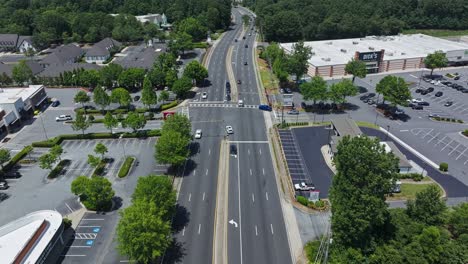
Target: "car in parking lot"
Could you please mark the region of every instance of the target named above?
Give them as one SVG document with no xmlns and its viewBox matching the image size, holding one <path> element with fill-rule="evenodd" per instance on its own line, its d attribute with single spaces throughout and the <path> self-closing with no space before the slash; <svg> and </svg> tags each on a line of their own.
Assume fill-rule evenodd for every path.
<svg viewBox="0 0 468 264">
<path fill-rule="evenodd" d="M 137 95 L 134 97 L 134 102 L 138 102 L 140 100 L 141 96 Z"/>
<path fill-rule="evenodd" d="M 417 103 L 425 101 L 421 98 L 413 98 L 413 100 L 412 98 L 410 102 L 413 103 Z"/>
<path fill-rule="evenodd" d="M 233 130 L 232 126 L 228 126 L 230 125 L 226 126 L 226 130 L 227 134 L 233 134 Z"/>
<path fill-rule="evenodd" d="M 280 88 L 280 93 L 283 94 L 284 94 L 285 90 L 282 88 Z"/>
<path fill-rule="evenodd" d="M 421 102 L 419 102 L 418 105 L 425 106 L 429 106 L 430 105 L 429 102 L 423 101 Z"/>
<path fill-rule="evenodd" d="M 292 92 L 293 91 L 289 88 L 285 88 L 284 91 L 286 94 L 291 94 Z"/>
<path fill-rule="evenodd" d="M 434 88 L 432 87 L 430 87 L 425 90 L 429 93 L 434 91 Z"/>
<path fill-rule="evenodd" d="M 226 81 L 226 87 L 228 88 L 229 87 L 230 89 L 231 86 L 229 81 Z"/>
<path fill-rule="evenodd" d="M 248 45 L 245 45 L 245 48 L 248 48 Z"/>
<path fill-rule="evenodd" d="M 468 93 L 468 89 L 466 88 L 463 89 L 459 91 L 463 92 L 461 93 Z"/>
<path fill-rule="evenodd" d="M 237 84 L 241 84 L 241 80 L 239 78 L 237 81 Z"/>
<path fill-rule="evenodd" d="M 244 65 L 248 65 L 248 62 L 246 61 L 245 60 Z"/>
<path fill-rule="evenodd" d="M 207 99 L 207 92 L 203 92 L 201 98 L 203 99 Z"/>
<path fill-rule="evenodd" d="M 295 190 L 297 191 L 301 191 L 314 190 L 315 188 L 312 184 L 303 182 L 299 183 L 298 183 L 294 185 Z"/>
<path fill-rule="evenodd" d="M 58 122 L 59 121 L 65 121 L 72 120 L 72 119 L 71 115 L 61 115 L 57 117 L 54 119 Z"/>
<path fill-rule="evenodd" d="M 259 105 L 259 109 L 265 111 L 272 111 L 272 108 L 268 105 Z"/>
<path fill-rule="evenodd" d="M 433 118 L 440 117 L 440 115 L 434 113 L 430 113 L 429 112 L 428 117 Z"/>
<path fill-rule="evenodd" d="M 244 37 L 243 35 L 243 39 L 246 39 L 245 35 Z"/>
<path fill-rule="evenodd" d="M 413 110 L 423 110 L 423 106 L 416 103 L 410 103 L 409 107 L 410 106 Z"/>
<path fill-rule="evenodd" d="M 299 113 L 299 111 L 295 109 L 293 109 L 289 111 L 288 110 L 287 114 L 292 115 L 298 115 Z"/>
<path fill-rule="evenodd" d="M 443 94 L 443 92 L 439 91 L 440 92 L 436 92 L 435 95 L 437 97 L 441 97 Z"/>
<path fill-rule="evenodd" d="M 448 107 L 453 105 L 453 101 L 448 101 L 443 105 L 447 107 Z"/>
<path fill-rule="evenodd" d="M 195 133 L 195 139 L 200 139 L 202 136 L 202 130 L 201 129 L 197 129 Z"/>
<path fill-rule="evenodd" d="M 8 183 L 4 181 L 1 181 L 0 184 L 0 190 L 5 190 L 9 188 Z"/>
<path fill-rule="evenodd" d="M 56 107 L 60 105 L 60 101 L 56 98 L 52 98 L 51 101 L 52 101 L 51 105 L 52 107 Z"/>
<path fill-rule="evenodd" d="M 423 89 L 417 88 L 415 91 L 415 93 L 420 93 L 424 90 Z"/>
<path fill-rule="evenodd" d="M 372 105 L 377 103 L 372 99 L 368 99 L 367 102 L 368 105 Z"/>
<path fill-rule="evenodd" d="M 460 78 L 459 74 L 458 76 L 456 76 L 455 75 L 454 80 L 459 80 Z"/>
</svg>

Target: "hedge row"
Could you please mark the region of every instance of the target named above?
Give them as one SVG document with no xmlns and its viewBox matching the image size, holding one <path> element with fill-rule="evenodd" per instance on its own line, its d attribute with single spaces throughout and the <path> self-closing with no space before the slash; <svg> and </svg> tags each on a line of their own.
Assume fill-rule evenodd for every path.
<svg viewBox="0 0 468 264">
<path fill-rule="evenodd" d="M 287 123 L 285 122 L 281 124 L 278 124 L 278 127 L 281 128 L 285 128 L 293 126 L 308 126 L 309 124 L 309 122 L 299 122 Z"/>
<path fill-rule="evenodd" d="M 399 179 L 411 179 L 415 181 L 420 181 L 425 177 L 422 174 L 418 173 L 399 173 Z"/>
<path fill-rule="evenodd" d="M 462 131 L 462 134 L 467 137 L 468 137 L 468 129 L 464 129 L 466 130 Z"/>
<path fill-rule="evenodd" d="M 10 161 L 4 166 L 4 170 L 5 172 L 8 171 L 14 166 L 22 159 L 33 150 L 33 146 L 29 145 L 27 147 L 26 145 L 23 149 L 10 159 Z"/>
<path fill-rule="evenodd" d="M 163 111 L 174 107 L 178 105 L 179 102 L 178 101 L 174 101 L 172 102 L 161 106 L 160 110 Z"/>
<path fill-rule="evenodd" d="M 463 120 L 453 118 L 437 117 L 433 117 L 434 120 L 439 121 L 451 122 L 458 123 L 463 123 Z"/>
<path fill-rule="evenodd" d="M 71 160 L 65 159 L 63 160 L 61 160 L 57 165 L 48 175 L 48 179 L 53 179 L 60 175 L 65 167 L 66 166 L 68 166 L 71 162 Z"/>
<path fill-rule="evenodd" d="M 78 134 L 68 134 L 60 135 L 56 137 L 44 141 L 34 142 L 32 144 L 33 147 L 37 147 L 48 148 L 61 144 L 64 140 L 68 140 L 91 139 L 100 139 L 119 138 L 123 134 L 123 138 L 129 138 L 152 137 L 161 136 L 161 132 L 158 128 L 153 130 L 142 130 L 135 133 L 98 133 Z"/>
<path fill-rule="evenodd" d="M 315 202 L 309 201 L 306 197 L 302 196 L 298 196 L 297 195 L 296 200 L 303 205 L 313 209 L 319 210 L 323 210 L 327 209 L 328 205 L 328 203 L 324 200 L 319 200 Z"/>
<path fill-rule="evenodd" d="M 125 113 L 136 111 L 134 112 L 141 113 L 152 112 L 160 110 L 162 111 L 173 107 L 178 105 L 179 102 L 177 100 L 170 103 L 165 104 L 160 107 L 160 109 L 146 108 L 137 108 L 133 110 L 126 108 L 121 108 L 109 110 L 91 109 L 86 110 L 86 114 L 97 115 L 103 115 L 108 112 L 110 112 L 113 114 L 127 114 Z M 84 114 L 85 112 L 83 108 L 79 108 L 75 109 L 75 113 L 80 113 Z"/>
<path fill-rule="evenodd" d="M 121 178 L 122 178 L 128 175 L 130 169 L 132 165 L 135 160 L 135 158 L 133 157 L 127 157 L 123 164 L 122 165 L 118 173 L 118 177 Z"/>
</svg>

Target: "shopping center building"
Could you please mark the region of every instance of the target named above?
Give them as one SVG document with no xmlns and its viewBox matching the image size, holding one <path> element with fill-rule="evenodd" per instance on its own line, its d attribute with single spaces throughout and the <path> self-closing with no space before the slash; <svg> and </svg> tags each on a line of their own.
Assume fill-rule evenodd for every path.
<svg viewBox="0 0 468 264">
<path fill-rule="evenodd" d="M 305 42 L 305 46 L 312 47 L 312 56 L 309 60 L 309 65 L 307 74 L 311 76 L 334 77 L 342 76 L 346 75 L 345 70 L 345 66 L 352 58 L 366 62 L 368 73 L 374 73 L 406 70 L 424 68 L 424 60 L 427 55 L 439 50 L 445 52 L 450 65 L 461 65 L 468 64 L 468 44 L 463 42 L 457 42 L 421 34 L 403 35 L 401 34 L 396 36 L 370 36 L 362 38 L 343 39 Z M 288 53 L 292 51 L 294 43 L 283 43 L 279 45 Z"/>
</svg>

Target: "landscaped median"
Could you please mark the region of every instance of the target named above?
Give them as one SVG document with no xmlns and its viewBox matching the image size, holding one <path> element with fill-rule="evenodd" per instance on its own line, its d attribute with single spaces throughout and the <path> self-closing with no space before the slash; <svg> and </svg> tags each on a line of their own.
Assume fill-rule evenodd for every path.
<svg viewBox="0 0 468 264">
<path fill-rule="evenodd" d="M 110 139 L 114 138 L 114 139 L 122 137 L 125 138 L 134 138 L 149 137 L 153 137 L 160 136 L 162 132 L 158 129 L 153 130 L 145 130 L 139 131 L 135 133 L 98 133 L 76 134 L 68 134 L 60 135 L 56 137 L 44 141 L 34 142 L 32 144 L 31 151 L 32 147 L 36 147 L 49 148 L 62 143 L 65 140 L 71 140 L 94 139 Z M 26 152 L 20 159 L 26 155 Z"/>
<path fill-rule="evenodd" d="M 33 146 L 29 145 L 27 146 L 26 146 L 12 158 L 11 159 L 3 168 L 3 172 L 6 172 L 10 170 L 14 166 L 22 159 L 33 150 Z"/>
<path fill-rule="evenodd" d="M 126 177 L 128 175 L 129 171 L 133 164 L 135 160 L 135 157 L 127 157 L 121 167 L 118 173 L 118 177 L 121 178 Z"/>
<path fill-rule="evenodd" d="M 159 109 L 141 108 L 129 109 L 131 108 L 120 108 L 109 110 L 90 109 L 86 110 L 86 114 L 89 115 L 104 115 L 108 112 L 111 112 L 111 114 L 126 114 L 129 112 L 135 112 L 139 113 L 154 112 L 163 111 L 174 107 L 178 105 L 179 101 L 177 100 L 175 101 L 161 105 Z M 76 113 L 80 113 L 85 114 L 85 110 L 82 108 L 78 108 L 74 110 Z"/>
<path fill-rule="evenodd" d="M 62 174 L 64 169 L 71 164 L 71 160 L 67 159 L 63 159 L 56 165 L 54 169 L 51 170 L 47 177 L 49 178 L 47 179 L 53 179 Z"/>
</svg>

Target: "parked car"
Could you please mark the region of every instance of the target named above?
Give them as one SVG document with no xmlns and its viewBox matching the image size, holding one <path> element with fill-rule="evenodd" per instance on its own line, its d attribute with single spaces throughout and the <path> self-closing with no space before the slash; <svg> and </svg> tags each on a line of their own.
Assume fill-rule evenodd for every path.
<svg viewBox="0 0 468 264">
<path fill-rule="evenodd" d="M 248 48 L 248 45 L 245 45 L 245 48 Z"/>
<path fill-rule="evenodd" d="M 415 93 L 421 93 L 423 89 L 417 88 L 415 91 Z"/>
<path fill-rule="evenodd" d="M 295 109 L 293 109 L 289 111 L 288 110 L 287 114 L 292 115 L 299 115 L 299 111 Z"/>
<path fill-rule="evenodd" d="M 238 107 L 244 107 L 244 103 L 243 100 L 238 100 Z"/>
<path fill-rule="evenodd" d="M 57 122 L 60 121 L 65 121 L 72 120 L 72 119 L 71 115 L 61 115 L 55 118 Z"/>
<path fill-rule="evenodd" d="M 243 39 L 246 39 L 245 35 L 244 37 L 243 35 Z"/>
<path fill-rule="evenodd" d="M 231 97 L 230 94 L 227 93 L 226 96 L 226 101 L 231 101 Z"/>
<path fill-rule="evenodd" d="M 430 87 L 425 90 L 429 93 L 434 91 L 434 88 L 432 87 Z"/>
<path fill-rule="evenodd" d="M 316 188 L 313 186 L 309 186 L 304 182 L 300 182 L 302 183 L 298 183 L 294 185 L 296 191 L 304 191 L 313 190 Z"/>
<path fill-rule="evenodd" d="M 272 111 L 272 108 L 268 105 L 259 105 L 259 109 L 265 111 Z"/>
<path fill-rule="evenodd" d="M 440 115 L 434 113 L 430 113 L 429 112 L 428 117 L 433 118 L 440 117 Z"/>
<path fill-rule="evenodd" d="M 463 89 L 459 91 L 463 92 L 461 93 L 468 93 L 468 89 L 466 88 Z"/>
<path fill-rule="evenodd" d="M 368 99 L 367 102 L 368 105 L 372 105 L 377 103 L 372 99 Z"/>
<path fill-rule="evenodd" d="M 429 106 L 430 105 L 429 102 L 421 101 L 423 102 L 419 102 L 418 105 L 425 106 Z"/>
<path fill-rule="evenodd" d="M 54 98 L 52 98 L 51 101 L 52 101 L 51 105 L 52 107 L 56 107 L 60 105 L 60 101 L 58 99 Z"/>
<path fill-rule="evenodd" d="M 423 106 L 418 104 L 412 104 L 412 106 L 411 106 L 413 110 L 423 110 Z"/>
<path fill-rule="evenodd" d="M 425 95 L 429 93 L 427 89 L 421 91 L 421 95 Z"/>
<path fill-rule="evenodd" d="M 203 99 L 207 99 L 207 92 L 203 92 L 201 98 Z"/>
<path fill-rule="evenodd" d="M 140 100 L 141 96 L 137 95 L 134 97 L 134 102 L 138 102 Z"/>
<path fill-rule="evenodd" d="M 286 94 L 291 94 L 292 92 L 293 91 L 289 88 L 286 88 L 284 89 Z"/>
<path fill-rule="evenodd" d="M 304 109 L 308 108 L 307 104 L 305 102 L 301 102 L 301 107 Z"/>
<path fill-rule="evenodd" d="M 237 81 L 237 84 L 241 84 L 241 80 L 239 78 Z"/>
<path fill-rule="evenodd" d="M 454 80 L 459 80 L 460 78 L 459 74 L 458 76 L 456 76 L 455 75 Z"/>
<path fill-rule="evenodd" d="M 201 129 L 197 129 L 195 133 L 195 139 L 200 139 L 202 136 L 202 130 Z"/>
<path fill-rule="evenodd" d="M 237 42 L 237 39 L 233 40 L 236 42 Z"/>
<path fill-rule="evenodd" d="M 443 94 L 443 92 L 439 91 L 440 92 L 436 92 L 435 95 L 437 97 L 441 97 Z"/>
<path fill-rule="evenodd" d="M 228 125 L 227 127 L 226 125 L 226 130 L 227 134 L 233 134 L 233 128 L 232 127 Z"/>
<path fill-rule="evenodd" d="M 443 105 L 447 107 L 448 107 L 453 105 L 453 101 L 448 101 Z"/>
<path fill-rule="evenodd" d="M 0 190 L 5 190 L 9 188 L 8 183 L 3 181 L 1 182 L 0 183 Z"/>
<path fill-rule="evenodd" d="M 285 90 L 282 88 L 280 88 L 280 93 L 283 94 L 284 94 Z"/>
<path fill-rule="evenodd" d="M 414 98 L 409 102 L 416 103 L 423 102 L 424 100 L 420 98 Z"/>
<path fill-rule="evenodd" d="M 246 61 L 245 60 L 244 65 L 248 65 L 248 62 Z"/>
<path fill-rule="evenodd" d="M 427 78 L 423 78 L 424 81 L 427 82 L 431 82 L 431 79 Z"/>
<path fill-rule="evenodd" d="M 231 86 L 229 81 L 226 82 L 226 87 L 229 87 L 230 89 Z"/>
</svg>

